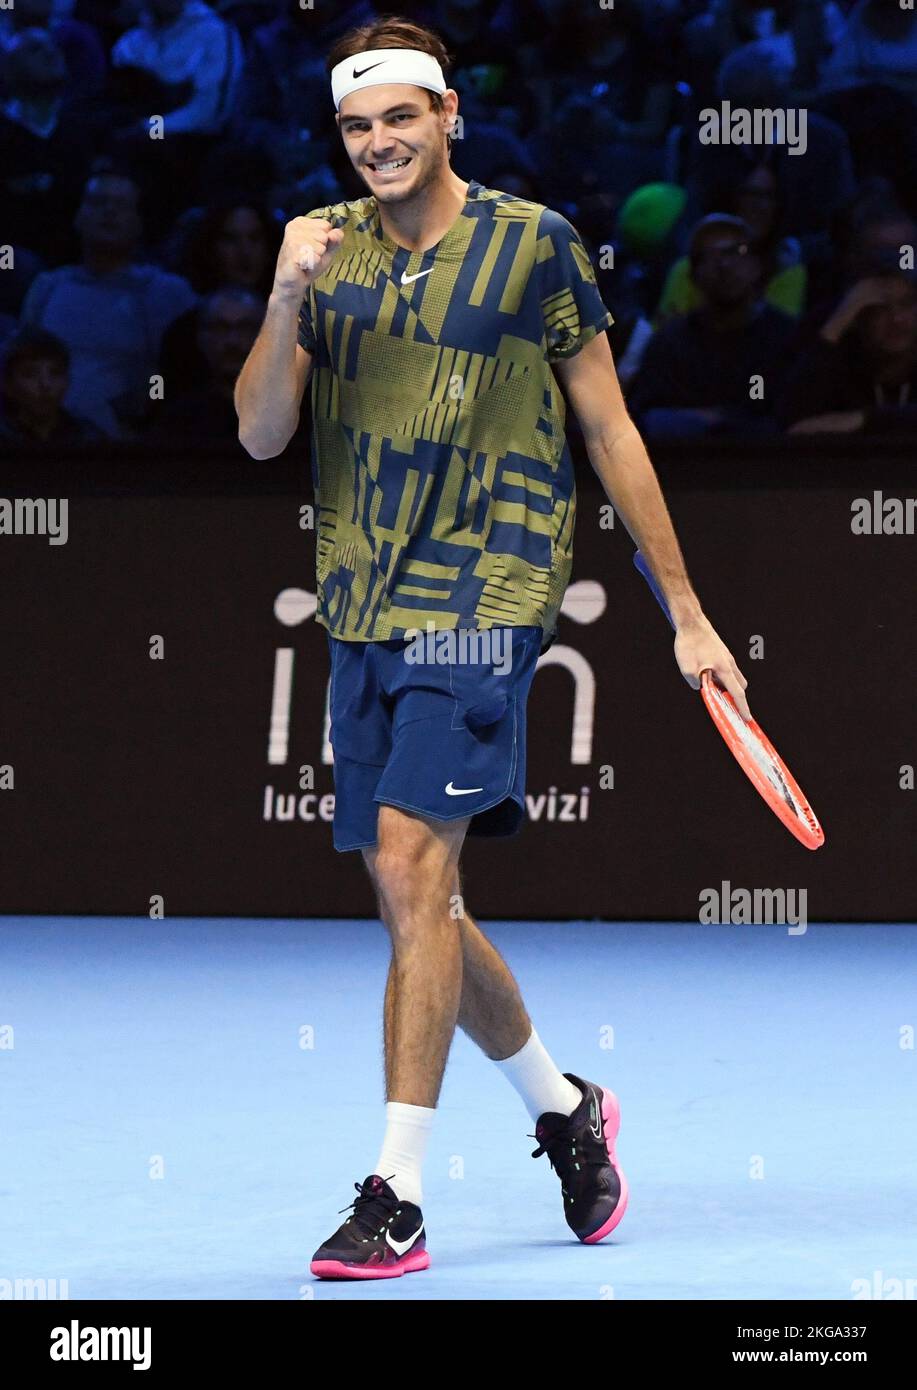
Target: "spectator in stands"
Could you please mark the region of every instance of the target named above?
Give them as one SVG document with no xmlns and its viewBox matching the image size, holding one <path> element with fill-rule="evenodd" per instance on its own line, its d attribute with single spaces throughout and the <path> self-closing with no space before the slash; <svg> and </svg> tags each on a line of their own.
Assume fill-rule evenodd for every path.
<svg viewBox="0 0 917 1390">
<path fill-rule="evenodd" d="M 705 298 L 702 306 L 663 325 L 650 341 L 628 399 L 629 407 L 650 437 L 677 436 L 715 432 L 772 432 L 775 428 L 772 411 L 785 371 L 785 354 L 794 327 L 790 317 L 762 302 L 762 266 L 751 245 L 750 229 L 741 220 L 726 214 L 712 214 L 696 226 L 689 245 L 692 276 Z"/>
<path fill-rule="evenodd" d="M 917 222 L 892 200 L 884 200 L 879 192 L 874 202 L 866 201 L 860 205 L 849 229 L 849 239 L 841 246 L 841 265 L 846 268 L 848 277 L 866 275 L 877 260 L 888 259 L 890 252 L 899 262 L 905 258 L 901 253 L 909 250 L 912 258 L 917 250 Z"/>
<path fill-rule="evenodd" d="M 806 111 L 805 150 L 791 154 L 789 143 L 765 145 L 752 143 L 700 143 L 700 127 L 693 133 L 689 179 L 689 206 L 699 214 L 711 209 L 714 193 L 728 183 L 741 184 L 763 162 L 774 170 L 781 216 L 774 234 L 799 238 L 805 257 L 826 237 L 832 213 L 853 195 L 854 179 L 850 150 L 844 130 L 835 122 L 812 111 Z M 729 102 L 732 109 L 752 111 L 794 111 L 791 92 L 792 62 L 764 41 L 739 48 L 721 67 L 718 83 L 718 99 Z"/>
<path fill-rule="evenodd" d="M 842 125 L 848 134 L 859 178 L 881 175 L 891 179 L 899 200 L 917 217 L 917 12 L 886 0 L 860 0 L 851 14 L 846 32 L 824 74 L 825 93 L 817 98 L 817 109 Z"/>
<path fill-rule="evenodd" d="M 64 56 L 69 96 L 89 96 L 103 88 L 107 69 L 106 51 L 92 25 L 82 23 L 79 19 L 54 17 L 54 0 L 15 0 L 15 4 L 7 12 L 8 26 L 0 32 L 0 47 L 6 47 L 15 34 L 25 29 L 44 29 L 54 40 Z"/>
<path fill-rule="evenodd" d="M 135 431 L 149 406 L 151 380 L 165 328 L 196 299 L 186 280 L 135 259 L 142 232 L 138 187 L 126 173 L 104 166 L 88 180 L 75 224 L 82 248 L 81 263 L 38 275 L 27 293 L 22 315 L 25 322 L 51 330 L 67 343 L 72 357 L 72 382 L 67 405 L 88 417 L 106 434 L 125 437 Z"/>
<path fill-rule="evenodd" d="M 838 5 L 830 0 L 715 0 L 687 23 L 684 30 L 685 69 L 702 106 L 715 96 L 715 74 L 724 60 L 748 43 L 765 42 L 782 54 L 792 68 L 792 88 L 804 90 L 817 86 L 820 70 L 844 32 L 844 17 Z"/>
<path fill-rule="evenodd" d="M 888 181 L 877 178 L 864 182 L 853 199 L 836 214 L 832 225 L 830 255 L 824 262 L 809 268 L 818 273 L 810 280 L 814 291 L 793 343 L 794 353 L 805 350 L 811 345 L 827 319 L 856 282 L 870 274 L 877 257 L 892 256 L 901 264 L 908 248 L 917 249 L 917 224 L 899 204 Z"/>
<path fill-rule="evenodd" d="M 806 307 L 807 271 L 802 259 L 800 243 L 795 237 L 781 236 L 779 230 L 781 222 L 780 192 L 776 172 L 766 162 L 750 170 L 740 184 L 722 189 L 714 202 L 716 206 L 739 217 L 749 227 L 753 247 L 764 268 L 765 301 L 797 319 Z M 662 321 L 675 314 L 688 312 L 701 304 L 701 293 L 692 278 L 689 259 L 684 255 L 671 266 L 657 309 L 657 320 Z"/>
<path fill-rule="evenodd" d="M 496 102 L 511 102 L 500 124 L 518 135 L 517 120 L 530 95 L 520 81 L 516 64 L 518 45 L 504 24 L 496 23 L 501 0 L 433 0 L 429 22 L 441 36 L 452 60 L 450 82 L 463 100 L 472 94 L 487 102 L 493 111 Z M 528 121 L 525 131 L 530 132 L 533 125 Z"/>
<path fill-rule="evenodd" d="M 207 295 L 217 289 L 232 286 L 250 290 L 266 301 L 272 287 L 277 255 L 284 230 L 263 207 L 233 200 L 227 200 L 206 210 L 197 210 L 189 227 L 178 267 L 185 275 L 198 295 Z M 160 370 L 166 379 L 179 380 L 188 388 L 204 386 L 209 370 L 198 344 L 198 316 L 195 308 L 189 308 L 172 323 L 163 339 Z"/>
<path fill-rule="evenodd" d="M 827 89 L 849 88 L 873 83 L 898 90 L 917 100 L 917 10 L 883 0 L 859 0 L 851 13 L 830 61 L 825 66 L 822 85 Z"/>
<path fill-rule="evenodd" d="M 615 246 L 627 259 L 633 272 L 639 271 L 642 282 L 640 293 L 643 309 L 650 315 L 659 297 L 667 270 L 685 239 L 689 229 L 684 222 L 686 191 L 675 183 L 655 182 L 637 187 L 622 201 L 601 193 L 585 197 L 577 208 L 576 225 L 582 236 L 597 247 L 607 246 L 611 239 L 609 232 L 613 227 Z M 612 273 L 605 288 L 613 300 L 616 275 Z"/>
<path fill-rule="evenodd" d="M 876 255 L 866 274 L 852 286 L 827 321 L 809 351 L 795 363 L 779 403 L 779 415 L 794 433 L 843 433 L 862 430 L 917 430 L 917 276 L 912 270 L 902 270 L 894 251 Z"/>
<path fill-rule="evenodd" d="M 228 287 L 215 291 L 201 303 L 198 319 L 198 345 L 208 369 L 206 384 L 189 390 L 167 378 L 164 402 L 153 412 L 152 437 L 165 441 L 238 442 L 238 420 L 233 399 L 235 382 L 261 327 L 265 309 L 264 300 L 249 290 L 238 287 Z"/>
<path fill-rule="evenodd" d="M 629 195 L 617 212 L 613 266 L 607 266 L 607 256 L 598 255 L 595 272 L 603 300 L 614 305 L 614 323 L 609 332 L 619 378 L 623 386 L 628 387 L 639 371 L 644 353 L 653 334 L 652 311 L 659 297 L 665 272 L 680 238 L 686 198 L 684 188 L 668 183 L 655 183 L 642 186 Z M 601 245 L 608 225 L 608 211 L 600 201 L 588 200 L 581 206 L 577 226 L 584 239 L 590 233 L 593 244 Z"/>
<path fill-rule="evenodd" d="M 66 69 L 68 92 L 74 96 L 88 95 L 100 91 L 104 85 L 107 68 L 105 49 L 92 26 L 72 17 L 56 18 L 54 0 L 16 0 L 3 17 L 8 22 L 0 31 L 0 48 L 6 48 L 16 33 L 29 28 L 38 28 L 47 31 L 57 44 L 64 57 Z"/>
<path fill-rule="evenodd" d="M 65 10 L 73 13 L 96 32 L 106 52 L 110 52 L 115 43 L 127 28 L 138 22 L 142 0 L 98 0 L 55 0 L 55 11 Z"/>
<path fill-rule="evenodd" d="M 561 29 L 557 48 L 551 50 L 546 87 L 550 95 L 550 125 L 538 143 L 548 177 L 562 196 L 575 199 L 600 187 L 623 195 L 637 184 L 660 178 L 663 172 L 665 136 L 673 114 L 676 81 L 670 52 L 654 44 L 640 10 L 634 5 L 607 10 L 578 8 L 577 18 L 566 36 Z"/>
<path fill-rule="evenodd" d="M 22 328 L 5 342 L 0 360 L 0 447 L 15 444 L 38 444 L 53 446 L 92 442 L 102 437 L 92 424 L 64 408 L 63 402 L 69 386 L 69 355 L 65 344 L 54 335 L 39 329 Z"/>
<path fill-rule="evenodd" d="M 0 315 L 11 315 L 17 323 L 27 291 L 37 275 L 44 268 L 41 259 L 33 252 L 23 246 L 11 246 L 10 264 L 6 264 L 0 277 Z"/>
<path fill-rule="evenodd" d="M 316 106 L 314 100 L 304 103 L 303 92 L 326 90 L 325 60 L 327 52 L 341 34 L 352 27 L 373 22 L 379 17 L 371 0 L 359 0 L 346 6 L 305 8 L 296 0 L 283 0 L 281 15 L 255 29 L 248 47 L 246 67 L 239 108 L 245 120 L 264 120 L 274 125 L 296 131 L 312 125 Z"/>
<path fill-rule="evenodd" d="M 525 201 L 538 201 L 543 202 L 544 198 L 540 195 L 537 180 L 530 172 L 516 166 L 504 166 L 493 171 L 493 187 Z"/>
<path fill-rule="evenodd" d="M 61 119 L 67 76 L 64 55 L 55 40 L 44 30 L 32 28 L 15 32 L 0 57 L 3 97 L 0 101 L 0 208 L 2 212 L 2 243 L 22 245 L 54 263 L 66 254 L 70 223 L 79 193 L 79 179 L 87 164 L 78 133 L 71 124 Z"/>
<path fill-rule="evenodd" d="M 333 135 L 317 140 L 302 141 L 286 135 L 274 142 L 271 152 L 275 159 L 275 178 L 269 190 L 269 201 L 273 206 L 283 208 L 288 218 L 305 214 L 311 210 L 344 199 L 366 196 L 365 184 L 361 186 L 335 128 Z"/>
<path fill-rule="evenodd" d="M 9 314 L 0 309 L 0 353 L 8 340 L 17 330 L 19 326 L 17 317 Z"/>
<path fill-rule="evenodd" d="M 453 73 L 459 75 L 483 64 L 489 66 L 502 65 L 512 61 L 515 51 L 515 44 L 505 26 L 493 23 L 501 7 L 500 0 L 433 0 L 430 22 L 441 36 L 453 62 Z"/>
<path fill-rule="evenodd" d="M 452 155 L 452 165 L 458 175 L 466 180 L 475 179 L 487 186 L 496 186 L 495 177 L 502 168 L 515 167 L 524 178 L 533 179 L 537 176 L 537 166 L 524 141 L 514 133 L 507 122 L 499 120 L 489 104 L 473 91 L 466 91 L 461 98 L 460 119 Z"/>
<path fill-rule="evenodd" d="M 221 286 L 234 285 L 249 289 L 266 297 L 273 282 L 276 260 L 284 229 L 264 207 L 235 198 L 227 198 L 197 214 L 190 228 L 179 268 L 198 294 L 207 294 Z"/>
<path fill-rule="evenodd" d="M 165 125 L 168 135 L 187 134 L 211 135 L 219 132 L 229 120 L 242 71 L 244 58 L 240 38 L 232 26 L 224 22 L 204 0 L 144 0 L 141 24 L 127 31 L 114 46 L 112 58 L 114 66 L 139 68 L 164 83 L 189 82 L 192 93 L 186 102 L 167 114 Z"/>
<path fill-rule="evenodd" d="M 237 31 L 202 0 L 143 0 L 141 24 L 123 34 L 112 49 L 113 85 L 124 100 L 123 116 L 128 118 L 105 149 L 136 170 L 142 186 L 152 195 L 148 199 L 150 229 L 155 239 L 164 238 L 176 217 L 199 200 L 202 188 L 210 188 L 206 162 L 218 153 L 221 140 L 229 130 L 244 72 L 244 51 Z M 150 117 L 153 112 L 163 116 L 162 138 L 151 140 Z M 144 95 L 145 86 L 154 88 L 153 96 Z"/>
<path fill-rule="evenodd" d="M 675 418 L 680 429 L 768 428 L 768 405 L 748 399 L 746 360 L 758 346 L 759 290 L 745 306 L 722 289 L 754 269 L 766 307 L 804 314 L 788 355 L 807 356 L 856 283 L 874 277 L 875 254 L 915 243 L 917 203 L 917 34 L 913 11 L 888 0 L 645 0 L 607 8 L 577 0 L 410 0 L 409 14 L 441 30 L 453 59 L 449 80 L 460 89 L 464 130 L 452 153 L 457 173 L 563 210 L 595 251 L 615 243 L 614 267 L 595 266 L 617 318 L 610 334 L 631 404 L 647 399 L 655 431 Z M 84 400 L 97 427 L 124 437 L 184 414 L 191 433 L 194 401 L 229 438 L 233 427 L 217 382 L 217 346 L 232 347 L 232 314 L 245 318 L 242 302 L 216 304 L 199 323 L 195 296 L 233 289 L 262 297 L 269 291 L 281 220 L 344 197 L 366 196 L 337 135 L 324 66 L 329 45 L 344 29 L 376 19 L 381 0 L 352 0 L 309 8 L 293 0 L 18 0 L 0 19 L 0 242 L 16 245 L 16 270 L 0 280 L 0 343 L 12 330 L 25 292 L 24 321 L 54 329 L 70 344 L 72 381 L 66 405 Z M 778 110 L 796 104 L 808 109 L 807 152 L 797 157 L 781 146 L 697 146 L 688 82 L 698 103 Z M 710 212 L 731 214 L 746 226 L 747 253 L 703 241 L 695 277 L 686 229 Z M 104 180 L 97 216 L 83 196 L 92 154 L 103 150 L 132 177 Z M 787 324 L 767 313 L 759 346 L 768 403 L 774 399 L 768 356 Z M 884 172 L 894 185 L 886 197 L 866 191 L 854 201 L 854 173 Z M 150 256 L 186 278 L 137 262 L 140 200 Z M 683 344 L 667 359 L 663 320 L 681 315 Z M 49 276 L 41 270 L 73 261 L 72 230 L 78 207 L 83 262 Z M 675 171 L 674 123 L 691 147 L 684 177 Z M 874 305 L 864 307 L 837 347 L 861 340 Z M 166 380 L 166 402 L 150 404 L 150 376 L 158 369 Z M 165 115 L 165 140 L 149 140 L 150 114 Z M 701 286 L 713 280 L 712 303 Z"/>
</svg>

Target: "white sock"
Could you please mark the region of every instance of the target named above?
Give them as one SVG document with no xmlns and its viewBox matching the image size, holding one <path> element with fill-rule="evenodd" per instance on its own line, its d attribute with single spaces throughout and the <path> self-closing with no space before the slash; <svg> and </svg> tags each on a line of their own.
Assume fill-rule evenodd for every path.
<svg viewBox="0 0 917 1390">
<path fill-rule="evenodd" d="M 397 1102 L 386 1102 L 386 1129 L 380 1156 L 374 1172 L 386 1180 L 401 1200 L 420 1205 L 422 1200 L 422 1187 L 421 1170 L 436 1109 Z"/>
<path fill-rule="evenodd" d="M 561 1073 L 543 1046 L 534 1028 L 528 1040 L 517 1053 L 504 1060 L 498 1060 L 496 1064 L 520 1095 L 534 1122 L 546 1111 L 570 1116 L 583 1099 L 583 1093 Z"/>
</svg>

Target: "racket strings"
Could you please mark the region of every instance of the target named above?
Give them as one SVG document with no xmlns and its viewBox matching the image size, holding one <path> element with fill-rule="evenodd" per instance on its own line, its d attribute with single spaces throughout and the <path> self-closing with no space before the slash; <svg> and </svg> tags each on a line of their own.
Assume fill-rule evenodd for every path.
<svg viewBox="0 0 917 1390">
<path fill-rule="evenodd" d="M 784 777 L 782 770 L 754 732 L 729 701 L 724 698 L 716 685 L 712 683 L 712 689 L 718 705 L 742 745 L 771 785 L 795 816 L 806 825 L 812 824 L 812 817 L 807 806 L 798 799 Z"/>
</svg>

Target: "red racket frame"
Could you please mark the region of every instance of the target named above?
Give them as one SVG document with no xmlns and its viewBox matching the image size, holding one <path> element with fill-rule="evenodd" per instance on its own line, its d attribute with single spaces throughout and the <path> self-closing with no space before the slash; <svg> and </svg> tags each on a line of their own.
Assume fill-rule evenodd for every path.
<svg viewBox="0 0 917 1390">
<path fill-rule="evenodd" d="M 710 670 L 704 670 L 701 675 L 701 693 L 710 716 L 739 765 L 773 812 L 800 843 L 810 850 L 817 850 L 825 841 L 824 832 L 810 804 L 784 762 L 756 720 L 743 721 L 732 696 L 715 680 Z M 717 703 L 718 697 L 729 704 L 736 713 L 736 718 L 752 732 L 778 767 L 784 780 L 800 807 L 805 818 L 805 825 L 774 788 L 745 748 Z M 715 686 L 717 694 L 711 693 L 711 686 Z"/>
</svg>

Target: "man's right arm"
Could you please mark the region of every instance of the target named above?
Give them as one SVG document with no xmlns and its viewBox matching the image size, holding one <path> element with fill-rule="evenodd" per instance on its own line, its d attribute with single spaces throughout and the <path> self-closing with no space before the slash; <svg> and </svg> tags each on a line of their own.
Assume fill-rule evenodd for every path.
<svg viewBox="0 0 917 1390">
<path fill-rule="evenodd" d="M 301 403 L 312 370 L 313 356 L 298 343 L 299 314 L 309 284 L 322 275 L 342 242 L 344 233 L 323 219 L 301 217 L 293 219 L 287 226 L 264 322 L 236 382 L 234 400 L 239 422 L 239 440 L 250 455 L 259 460 L 274 457 L 283 452 L 298 426 Z"/>
<path fill-rule="evenodd" d="M 297 341 L 300 301 L 279 298 L 272 292 L 262 327 L 236 382 L 234 398 L 239 421 L 239 440 L 253 458 L 261 460 L 274 457 L 283 452 L 298 425 L 302 399 L 312 371 L 313 356 L 302 348 Z"/>
</svg>

